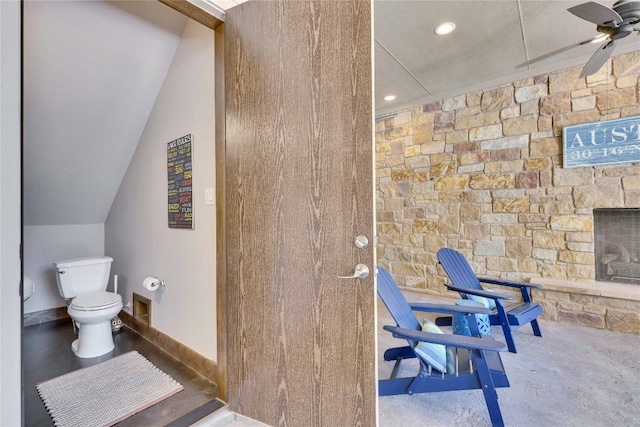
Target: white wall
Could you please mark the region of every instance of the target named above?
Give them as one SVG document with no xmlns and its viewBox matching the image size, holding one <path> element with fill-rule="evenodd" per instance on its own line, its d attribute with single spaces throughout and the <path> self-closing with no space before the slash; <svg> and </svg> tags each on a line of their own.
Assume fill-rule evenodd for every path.
<svg viewBox="0 0 640 427">
<path fill-rule="evenodd" d="M 64 307 L 66 303 L 59 293 L 56 282 L 53 262 L 71 258 L 105 255 L 104 250 L 104 224 L 82 224 L 79 225 L 24 226 L 23 236 L 24 252 L 24 273 L 32 278 L 35 282 L 35 294 L 24 303 L 24 313 L 30 313 L 57 307 Z"/>
<path fill-rule="evenodd" d="M 21 269 L 19 253 L 21 220 L 20 171 L 20 134 L 21 130 L 20 117 L 21 106 L 20 33 L 21 14 L 19 1 L 0 1 L 0 201 L 0 289 L 0 426 L 21 426 L 21 299 L 19 290 L 21 278 Z"/>
<path fill-rule="evenodd" d="M 190 20 L 183 34 L 182 39 L 137 148 L 112 206 L 105 225 L 105 253 L 115 259 L 112 272 L 119 275 L 119 287 L 125 303 L 132 300 L 133 291 L 152 299 L 152 326 L 212 360 L 216 361 L 215 206 L 204 204 L 204 189 L 215 187 L 214 115 L 214 32 Z M 194 230 L 169 229 L 167 223 L 167 143 L 186 134 L 193 134 L 193 174 Z M 155 276 L 167 281 L 166 288 L 152 293 L 141 286 L 145 276 Z"/>
</svg>

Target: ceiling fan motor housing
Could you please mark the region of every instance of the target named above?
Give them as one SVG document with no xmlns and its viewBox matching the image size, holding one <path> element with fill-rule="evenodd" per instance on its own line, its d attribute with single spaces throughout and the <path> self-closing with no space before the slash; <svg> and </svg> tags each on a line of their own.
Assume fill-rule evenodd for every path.
<svg viewBox="0 0 640 427">
<path fill-rule="evenodd" d="M 571 7 L 567 10 L 579 18 L 595 24 L 597 30 L 601 35 L 557 50 L 538 57 L 516 66 L 517 68 L 537 62 L 562 53 L 570 49 L 590 43 L 603 43 L 589 59 L 580 73 L 579 78 L 583 78 L 595 73 L 605 64 L 612 54 L 617 41 L 635 32 L 640 33 L 640 1 L 626 0 L 618 0 L 611 8 L 595 2 L 591 1 Z"/>
<path fill-rule="evenodd" d="M 614 10 L 626 21 L 629 20 L 628 24 L 634 24 L 640 21 L 640 1 L 619 0 L 615 3 L 612 8 Z"/>
</svg>

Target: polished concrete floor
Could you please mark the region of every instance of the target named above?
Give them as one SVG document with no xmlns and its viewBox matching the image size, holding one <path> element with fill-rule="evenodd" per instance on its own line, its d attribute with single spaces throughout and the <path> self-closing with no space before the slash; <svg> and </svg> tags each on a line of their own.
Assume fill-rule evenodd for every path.
<svg viewBox="0 0 640 427">
<path fill-rule="evenodd" d="M 158 368 L 176 380 L 183 386 L 184 390 L 139 413 L 134 415 L 119 423 L 118 426 L 164 426 L 172 423 L 177 426 L 190 425 L 194 420 L 187 421 L 189 414 L 216 398 L 216 385 L 212 383 L 138 334 L 127 328 L 114 335 L 116 348 L 111 353 L 97 358 L 85 359 L 76 358 L 71 349 L 71 344 L 75 337 L 70 319 L 64 319 L 27 327 L 23 331 L 23 362 L 24 414 L 25 426 L 30 427 L 40 426 L 45 427 L 54 425 L 35 387 L 37 383 L 53 378 L 78 369 L 90 366 L 127 352 L 136 350 Z M 208 407 L 215 408 L 209 403 Z"/>
</svg>

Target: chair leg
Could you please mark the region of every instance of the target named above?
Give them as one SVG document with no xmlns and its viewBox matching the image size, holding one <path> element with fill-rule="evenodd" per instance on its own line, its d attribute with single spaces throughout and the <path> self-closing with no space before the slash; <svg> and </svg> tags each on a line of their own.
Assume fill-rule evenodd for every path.
<svg viewBox="0 0 640 427">
<path fill-rule="evenodd" d="M 502 300 L 497 300 L 496 303 L 497 315 L 500 321 L 502 327 L 509 351 L 513 353 L 517 353 L 515 343 L 512 335 L 512 331 L 508 319 Z"/>
<path fill-rule="evenodd" d="M 517 353 L 515 342 L 512 335 L 512 331 L 509 325 L 504 323 L 503 322 L 502 327 L 503 331 L 506 342 L 507 342 L 508 350 L 513 353 Z"/>
<path fill-rule="evenodd" d="M 483 391 L 486 403 L 489 413 L 491 421 L 493 427 L 504 427 L 504 423 L 499 406 L 497 393 L 495 389 L 483 388 Z"/>
<path fill-rule="evenodd" d="M 530 322 L 535 336 L 539 336 L 540 337 L 542 336 L 541 331 L 538 324 L 537 319 L 535 319 Z"/>
<path fill-rule="evenodd" d="M 504 427 L 504 422 L 501 413 L 498 401 L 498 397 L 490 370 L 487 363 L 485 352 L 478 350 L 474 350 L 472 351 L 476 365 L 478 375 L 481 383 L 486 405 L 491 419 L 492 426 L 497 427 Z"/>
</svg>

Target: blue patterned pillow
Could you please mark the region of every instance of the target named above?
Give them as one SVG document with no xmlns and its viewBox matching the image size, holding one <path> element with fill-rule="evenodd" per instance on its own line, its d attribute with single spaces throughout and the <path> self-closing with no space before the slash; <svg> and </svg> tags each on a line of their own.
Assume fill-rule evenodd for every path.
<svg viewBox="0 0 640 427">
<path fill-rule="evenodd" d="M 446 347 L 445 345 L 422 342 L 418 342 L 414 349 L 423 361 L 439 372 L 446 373 L 447 358 L 446 355 Z M 422 329 L 423 332 L 443 334 L 442 330 L 430 320 L 424 318 Z"/>
<path fill-rule="evenodd" d="M 467 294 L 468 299 L 482 303 L 485 307 L 492 310 L 496 308 L 496 304 L 494 299 L 479 296 Z M 490 288 L 484 290 L 491 292 L 495 292 L 495 290 Z"/>
<path fill-rule="evenodd" d="M 454 314 L 452 318 L 452 330 L 453 334 L 471 336 L 471 331 L 469 325 L 469 320 L 472 318 L 464 314 Z M 480 334 L 485 335 L 490 335 L 490 319 L 488 314 L 476 314 L 475 317 Z M 489 308 L 484 306 L 482 302 L 469 299 L 463 299 L 456 302 L 457 306 L 472 307 L 476 307 Z"/>
</svg>

